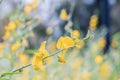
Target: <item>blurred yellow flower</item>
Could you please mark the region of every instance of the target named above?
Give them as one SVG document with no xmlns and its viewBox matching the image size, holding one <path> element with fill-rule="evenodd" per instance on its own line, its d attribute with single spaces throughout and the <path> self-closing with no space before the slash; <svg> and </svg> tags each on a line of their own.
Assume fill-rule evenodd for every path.
<svg viewBox="0 0 120 80">
<path fill-rule="evenodd" d="M 74 30 L 71 32 L 71 36 L 76 37 L 74 38 L 79 38 L 80 36 L 80 34 L 78 30 Z"/>
<path fill-rule="evenodd" d="M 43 60 L 42 59 L 47 56 L 48 56 L 48 52 L 45 48 L 46 44 L 46 41 L 44 41 L 43 43 L 42 41 L 40 48 L 39 47 L 39 52 L 37 52 L 33 58 L 32 63 L 33 66 L 35 70 L 43 70 L 44 69 L 43 64 Z M 45 60 L 49 61 L 49 58 L 45 59 Z"/>
<path fill-rule="evenodd" d="M 104 48 L 106 44 L 106 40 L 104 38 L 100 38 L 100 40 L 98 42 L 99 48 L 102 49 Z"/>
<path fill-rule="evenodd" d="M 32 80 L 42 80 L 40 76 L 41 75 L 35 75 L 34 79 Z"/>
<path fill-rule="evenodd" d="M 65 80 L 71 80 L 70 77 L 66 77 L 66 78 L 63 79 Z"/>
<path fill-rule="evenodd" d="M 79 37 L 80 39 L 80 34 L 78 30 L 74 30 L 71 32 L 71 36 L 73 39 L 74 43 L 77 48 L 82 48 L 84 45 L 84 41 L 80 40 Z"/>
<path fill-rule="evenodd" d="M 48 27 L 46 30 L 46 34 L 50 35 L 50 33 L 51 35 L 53 31 L 51 27 Z"/>
<path fill-rule="evenodd" d="M 110 75 L 110 65 L 107 63 L 105 63 L 101 65 L 99 69 L 99 73 L 101 77 L 105 80 L 109 80 L 108 79 Z"/>
<path fill-rule="evenodd" d="M 118 42 L 114 40 L 113 39 L 111 45 L 114 49 L 115 48 L 118 46 Z"/>
<path fill-rule="evenodd" d="M 17 41 L 16 43 L 11 46 L 11 50 L 14 52 L 15 51 L 21 46 L 20 42 Z"/>
<path fill-rule="evenodd" d="M 92 30 L 95 30 L 98 23 L 98 19 L 97 15 L 92 15 L 94 16 L 91 16 L 89 24 L 89 28 Z"/>
<path fill-rule="evenodd" d="M 22 24 L 21 21 L 17 20 L 15 20 L 16 25 L 19 27 L 21 27 Z"/>
<path fill-rule="evenodd" d="M 55 42 L 51 42 L 50 47 L 51 54 L 52 53 L 54 53 L 56 49 L 56 43 Z"/>
<path fill-rule="evenodd" d="M 8 31 L 10 31 L 10 29 L 8 25 L 6 27 L 5 25 L 5 30 Z"/>
<path fill-rule="evenodd" d="M 5 40 L 7 40 L 10 36 L 10 31 L 6 31 L 3 37 L 1 37 Z"/>
<path fill-rule="evenodd" d="M 117 79 L 120 80 L 120 78 Z"/>
<path fill-rule="evenodd" d="M 100 64 L 103 60 L 102 56 L 99 55 L 95 57 L 95 63 Z"/>
<path fill-rule="evenodd" d="M 28 14 L 29 13 L 32 11 L 32 6 L 30 5 L 28 5 L 24 7 L 24 12 Z"/>
<path fill-rule="evenodd" d="M 77 42 L 75 46 L 80 49 L 81 48 L 84 46 L 84 41 L 80 41 L 78 42 Z"/>
<path fill-rule="evenodd" d="M 62 9 L 60 14 L 60 18 L 65 21 L 68 20 L 68 15 L 65 9 Z"/>
<path fill-rule="evenodd" d="M 16 29 L 16 25 L 14 21 L 10 21 L 8 25 L 9 29 L 11 30 L 15 30 Z"/>
<path fill-rule="evenodd" d="M 91 74 L 90 72 L 83 72 L 81 76 L 81 80 L 90 80 Z"/>
<path fill-rule="evenodd" d="M 28 47 L 28 43 L 26 39 L 23 39 L 22 41 L 22 45 L 26 47 Z"/>
<path fill-rule="evenodd" d="M 81 80 L 80 77 L 80 73 L 76 72 L 78 73 L 74 73 L 73 78 L 72 80 Z"/>
<path fill-rule="evenodd" d="M 33 0 L 33 4 L 35 5 L 38 5 L 39 0 Z"/>
<path fill-rule="evenodd" d="M 0 58 L 2 55 L 4 47 L 4 43 L 0 43 Z"/>
<path fill-rule="evenodd" d="M 78 70 L 80 67 L 80 65 L 82 61 L 82 59 L 77 58 L 72 65 L 72 67 L 74 70 Z"/>
<path fill-rule="evenodd" d="M 22 52 L 21 51 L 18 55 L 19 59 L 22 64 L 28 64 L 29 60 L 29 57 Z"/>
</svg>

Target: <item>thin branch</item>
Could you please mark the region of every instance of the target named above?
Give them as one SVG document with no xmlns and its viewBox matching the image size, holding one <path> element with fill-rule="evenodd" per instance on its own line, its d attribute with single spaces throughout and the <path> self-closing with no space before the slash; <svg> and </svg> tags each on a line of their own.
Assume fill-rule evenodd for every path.
<svg viewBox="0 0 120 80">
<path fill-rule="evenodd" d="M 4 73 L 0 75 L 0 79 L 1 78 L 9 74 L 22 70 L 27 67 L 31 66 L 33 64 L 28 64 L 26 65 L 21 67 L 10 72 Z"/>
<path fill-rule="evenodd" d="M 16 72 L 21 70 L 32 65 L 33 64 L 28 64 L 26 65 L 21 67 L 12 71 L 12 72 Z"/>
<path fill-rule="evenodd" d="M 56 52 L 43 58 L 42 61 L 45 62 L 43 61 L 49 57 L 51 57 L 55 55 L 64 50 L 66 49 L 62 49 L 60 50 L 59 50 Z"/>
</svg>

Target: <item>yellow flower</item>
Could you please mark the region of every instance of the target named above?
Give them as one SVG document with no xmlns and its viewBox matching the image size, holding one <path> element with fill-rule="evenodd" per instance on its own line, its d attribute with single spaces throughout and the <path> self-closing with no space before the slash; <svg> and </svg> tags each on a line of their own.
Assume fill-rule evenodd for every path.
<svg viewBox="0 0 120 80">
<path fill-rule="evenodd" d="M 73 30 L 71 33 L 71 37 L 73 38 L 75 45 L 77 48 L 82 48 L 84 45 L 84 41 L 83 41 L 79 39 L 80 35 L 80 34 L 78 30 Z"/>
<path fill-rule="evenodd" d="M 120 80 L 120 78 L 117 79 Z"/>
<path fill-rule="evenodd" d="M 45 48 L 46 44 L 46 41 L 42 42 L 42 43 L 40 47 L 38 52 L 37 52 L 33 58 L 32 63 L 33 66 L 35 70 L 43 70 L 44 69 L 43 64 L 43 58 L 47 56 L 48 56 L 48 52 Z M 45 59 L 45 61 L 49 61 L 50 58 L 46 58 L 48 59 Z"/>
<path fill-rule="evenodd" d="M 78 42 L 77 42 L 75 46 L 80 49 L 81 48 L 84 46 L 84 41 L 80 41 Z"/>
<path fill-rule="evenodd" d="M 49 56 L 49 54 L 47 50 L 45 49 L 46 45 L 46 41 L 44 41 L 41 45 L 39 49 L 39 53 L 40 51 L 43 56 L 43 58 L 47 56 Z M 47 58 L 43 61 L 47 62 L 51 61 L 51 60 L 50 56 L 49 58 Z"/>
<path fill-rule="evenodd" d="M 78 30 L 74 30 L 71 32 L 71 36 L 76 37 L 74 38 L 79 38 L 80 36 L 80 34 Z"/>
<path fill-rule="evenodd" d="M 78 70 L 79 69 L 82 62 L 82 59 L 77 58 L 72 65 L 72 67 L 74 70 Z"/>
<path fill-rule="evenodd" d="M 6 26 L 5 27 L 6 32 L 7 31 L 11 30 L 10 29 L 8 25 Z"/>
<path fill-rule="evenodd" d="M 18 20 L 15 20 L 16 25 L 19 27 L 23 24 Z"/>
<path fill-rule="evenodd" d="M 63 50 L 59 56 L 58 57 L 58 61 L 64 63 L 65 63 L 65 61 L 64 56 L 67 51 L 70 47 L 74 46 L 74 41 L 71 39 L 73 38 L 71 38 L 67 36 L 68 37 L 60 37 L 57 43 L 57 48 L 60 49 L 66 49 L 64 50 Z"/>
<path fill-rule="evenodd" d="M 36 53 L 34 57 L 33 56 L 32 64 L 35 70 L 40 70 L 44 68 L 43 66 L 43 62 L 42 61 L 43 55 L 39 53 Z"/>
<path fill-rule="evenodd" d="M 73 38 L 71 38 L 67 36 L 68 37 L 60 37 L 57 43 L 57 48 L 60 49 L 64 49 L 62 48 L 67 49 L 71 47 L 74 46 L 74 41 L 71 39 Z"/>
<path fill-rule="evenodd" d="M 114 40 L 113 39 L 111 45 L 114 49 L 115 48 L 118 46 L 118 42 Z"/>
<path fill-rule="evenodd" d="M 16 43 L 12 45 L 11 49 L 13 52 L 17 50 L 20 46 L 20 42 L 17 41 Z"/>
<path fill-rule="evenodd" d="M 3 37 L 4 40 L 7 40 L 10 36 L 10 32 L 8 31 L 6 31 Z"/>
<path fill-rule="evenodd" d="M 24 12 L 28 14 L 29 13 L 32 11 L 32 6 L 30 5 L 28 5 L 24 7 Z"/>
<path fill-rule="evenodd" d="M 58 57 L 58 61 L 62 63 L 66 63 L 65 59 L 64 58 L 66 52 L 67 52 L 67 48 L 65 51 L 64 49 Z"/>
<path fill-rule="evenodd" d="M 50 49 L 51 53 L 54 53 L 56 49 L 56 45 L 55 42 L 52 42 L 50 45 Z"/>
<path fill-rule="evenodd" d="M 22 44 L 23 46 L 28 47 L 28 43 L 26 39 L 23 39 Z"/>
<path fill-rule="evenodd" d="M 63 79 L 65 80 L 72 80 L 68 77 L 67 77 L 65 78 Z"/>
<path fill-rule="evenodd" d="M 64 37 L 60 37 L 58 40 L 56 45 L 58 49 L 64 48 L 63 47 L 63 45 Z"/>
<path fill-rule="evenodd" d="M 4 47 L 4 43 L 0 43 L 0 58 L 2 55 Z"/>
<path fill-rule="evenodd" d="M 16 26 L 15 22 L 14 21 L 10 21 L 8 25 L 9 29 L 11 30 L 15 30 Z"/>
<path fill-rule="evenodd" d="M 14 21 L 10 21 L 8 25 L 6 26 L 5 27 L 6 32 L 7 31 L 14 30 L 16 29 L 16 23 Z"/>
<path fill-rule="evenodd" d="M 100 64 L 103 60 L 102 56 L 99 55 L 95 57 L 95 63 Z"/>
<path fill-rule="evenodd" d="M 98 43 L 98 44 L 101 50 L 102 49 L 104 48 L 106 44 L 106 40 L 103 38 L 101 38 Z"/>
<path fill-rule="evenodd" d="M 51 27 L 48 27 L 46 30 L 46 34 L 50 35 L 50 33 L 51 35 L 53 31 Z"/>
<path fill-rule="evenodd" d="M 98 17 L 95 15 L 91 16 L 91 17 L 90 21 L 89 26 L 91 30 L 95 30 L 98 22 Z"/>
<path fill-rule="evenodd" d="M 18 55 L 19 59 L 22 64 L 27 64 L 29 61 L 29 57 L 22 52 L 21 51 Z"/>
<path fill-rule="evenodd" d="M 33 0 L 33 4 L 35 5 L 38 5 L 39 0 Z"/>
<path fill-rule="evenodd" d="M 81 80 L 80 77 L 80 73 L 76 72 L 78 73 L 73 74 L 73 79 L 71 80 Z"/>
<path fill-rule="evenodd" d="M 64 9 L 62 9 L 60 14 L 60 18 L 65 21 L 68 20 L 68 16 L 66 10 Z"/>
<path fill-rule="evenodd" d="M 90 76 L 91 78 L 91 73 L 89 72 L 83 72 L 81 77 L 82 79 L 80 80 L 89 80 Z"/>
<path fill-rule="evenodd" d="M 58 61 L 62 63 L 66 63 L 65 59 L 63 58 L 65 57 L 58 56 Z"/>
<path fill-rule="evenodd" d="M 42 80 L 40 76 L 41 75 L 35 75 L 34 79 L 32 80 Z"/>
<path fill-rule="evenodd" d="M 108 80 L 108 79 L 110 75 L 110 65 L 107 63 L 105 63 L 101 65 L 99 69 L 100 76 L 103 78 L 105 79 L 103 80 Z"/>
</svg>

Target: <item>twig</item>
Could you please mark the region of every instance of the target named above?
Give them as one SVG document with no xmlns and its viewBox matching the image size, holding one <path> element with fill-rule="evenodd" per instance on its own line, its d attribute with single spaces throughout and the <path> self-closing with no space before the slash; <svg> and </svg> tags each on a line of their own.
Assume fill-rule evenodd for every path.
<svg viewBox="0 0 120 80">
<path fill-rule="evenodd" d="M 32 65 L 33 64 L 28 64 L 26 65 L 21 67 L 12 71 L 12 72 L 16 72 L 23 69 Z"/>
<path fill-rule="evenodd" d="M 5 76 L 9 74 L 7 73 L 13 73 L 21 70 L 32 65 L 33 64 L 28 64 L 26 65 L 21 67 L 10 72 L 4 73 L 0 75 L 0 79 L 1 78 Z"/>
<path fill-rule="evenodd" d="M 66 49 L 62 49 L 60 50 L 59 50 L 56 52 L 43 58 L 43 60 L 42 58 L 43 63 L 46 58 L 51 57 L 55 55 L 64 50 Z"/>
</svg>

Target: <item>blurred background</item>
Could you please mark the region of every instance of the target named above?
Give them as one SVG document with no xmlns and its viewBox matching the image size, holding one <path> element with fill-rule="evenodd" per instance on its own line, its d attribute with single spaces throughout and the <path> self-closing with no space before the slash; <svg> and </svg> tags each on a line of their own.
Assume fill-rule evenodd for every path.
<svg viewBox="0 0 120 80">
<path fill-rule="evenodd" d="M 120 42 L 120 13 L 119 15 L 120 9 L 120 0 L 0 0 L 0 66 L 0 74 L 13 70 L 13 69 L 29 63 L 30 63 L 34 53 L 33 50 L 38 49 L 41 43 L 46 40 L 47 42 L 47 49 L 51 54 L 56 52 L 56 43 L 60 36 L 70 36 L 71 31 L 77 30 L 80 34 L 80 39 L 84 38 L 87 34 L 89 30 L 93 38 L 89 40 L 82 43 L 80 49 L 73 49 L 67 52 L 66 59 L 67 63 L 63 65 L 57 62 L 57 58 L 54 57 L 49 65 L 45 66 L 46 69 L 38 72 L 34 71 L 31 67 L 27 69 L 23 70 L 23 73 L 17 74 L 11 76 L 3 77 L 5 78 L 0 80 L 8 79 L 9 80 L 22 80 L 20 79 L 29 80 L 120 80 Z M 31 74 L 34 73 L 34 75 Z"/>
</svg>

